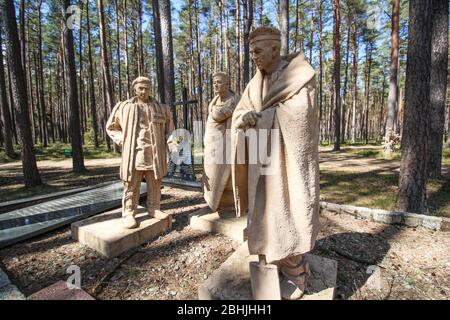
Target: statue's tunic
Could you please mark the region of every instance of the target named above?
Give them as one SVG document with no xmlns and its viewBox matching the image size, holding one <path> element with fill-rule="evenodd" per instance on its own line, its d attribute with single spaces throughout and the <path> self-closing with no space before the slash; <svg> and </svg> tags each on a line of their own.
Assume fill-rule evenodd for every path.
<svg viewBox="0 0 450 320">
<path fill-rule="evenodd" d="M 152 170 L 153 166 L 153 151 L 151 141 L 150 118 L 151 120 L 150 112 L 150 108 L 146 105 L 141 104 L 137 104 L 136 106 L 138 110 L 138 117 L 139 121 L 138 126 L 138 130 L 136 153 L 136 161 L 135 166 L 136 170 Z"/>
<path fill-rule="evenodd" d="M 228 97 L 225 101 L 221 102 L 218 95 L 214 97 L 209 106 L 209 114 L 206 125 L 204 140 L 204 161 L 203 184 L 204 196 L 205 200 L 212 210 L 216 211 L 219 207 L 228 206 L 233 207 L 233 194 L 231 182 L 231 167 L 230 163 L 231 147 L 230 135 L 227 136 L 227 129 L 231 129 L 231 117 L 236 106 L 239 101 L 239 97 L 230 91 Z"/>
<path fill-rule="evenodd" d="M 167 174 L 167 148 L 166 139 L 173 129 L 173 123 L 170 110 L 167 105 L 161 104 L 152 98 L 146 105 L 139 107 L 137 103 L 138 99 L 135 97 L 119 103 L 114 107 L 106 125 L 107 132 L 114 142 L 122 146 L 122 161 L 120 169 L 120 176 L 123 181 L 131 182 L 133 172 L 137 165 L 144 170 L 150 169 L 154 171 L 155 179 L 161 179 Z M 144 112 L 143 116 L 150 120 L 146 125 L 144 118 L 138 112 Z M 151 150 L 148 155 L 144 155 L 144 150 Z"/>
<path fill-rule="evenodd" d="M 319 226 L 319 173 L 318 150 L 318 110 L 315 95 L 315 73 L 302 54 L 297 53 L 282 58 L 279 68 L 274 74 L 265 77 L 259 70 L 247 86 L 233 115 L 232 126 L 232 176 L 237 215 L 242 215 L 248 209 L 248 242 L 250 254 L 263 254 L 271 262 L 308 252 L 313 249 Z M 262 112 L 254 128 L 259 134 L 262 130 L 278 129 L 279 134 L 268 138 L 268 143 L 257 136 L 259 154 L 269 154 L 265 148 L 269 148 L 271 160 L 270 171 L 266 174 L 261 174 L 264 167 L 259 158 L 255 165 L 244 160 L 250 146 L 243 130 L 237 128 L 243 115 L 249 111 Z"/>
</svg>

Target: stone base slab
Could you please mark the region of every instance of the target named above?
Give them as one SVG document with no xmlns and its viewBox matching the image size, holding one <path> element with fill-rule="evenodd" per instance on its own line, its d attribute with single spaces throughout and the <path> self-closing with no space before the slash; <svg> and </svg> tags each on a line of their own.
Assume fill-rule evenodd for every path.
<svg viewBox="0 0 450 320">
<path fill-rule="evenodd" d="M 126 251 L 137 247 L 171 229 L 172 225 L 172 218 L 169 214 L 166 219 L 149 218 L 146 208 L 139 206 L 136 218 L 139 223 L 139 227 L 132 229 L 126 229 L 122 227 L 121 219 L 122 217 L 121 208 L 110 211 L 72 224 L 72 238 L 90 247 L 108 258 L 115 257 Z"/>
<path fill-rule="evenodd" d="M 205 207 L 196 211 L 190 215 L 190 226 L 203 231 L 222 234 L 227 236 L 241 243 L 247 240 L 247 218 L 246 216 L 238 218 L 228 212 L 224 213 L 220 217 L 218 212 L 213 212 L 209 207 Z"/>
<path fill-rule="evenodd" d="M 249 254 L 247 241 L 244 243 L 198 288 L 198 296 L 200 300 L 253 300 L 250 279 L 249 262 L 258 261 L 258 256 Z M 301 300 L 331 300 L 334 298 L 337 274 L 337 261 L 311 254 L 306 254 L 305 259 L 309 262 L 311 271 L 308 281 L 306 293 Z"/>
<path fill-rule="evenodd" d="M 58 282 L 35 293 L 30 296 L 29 299 L 34 300 L 96 300 L 83 290 L 77 288 L 69 289 L 65 281 L 58 281 Z"/>
</svg>

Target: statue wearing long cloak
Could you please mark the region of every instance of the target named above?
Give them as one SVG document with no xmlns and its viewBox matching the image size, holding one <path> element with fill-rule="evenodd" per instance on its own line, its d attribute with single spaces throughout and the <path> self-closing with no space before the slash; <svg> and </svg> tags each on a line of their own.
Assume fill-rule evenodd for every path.
<svg viewBox="0 0 450 320">
<path fill-rule="evenodd" d="M 212 210 L 223 209 L 234 205 L 234 201 L 231 180 L 231 173 L 230 156 L 231 145 L 230 136 L 226 129 L 231 129 L 231 117 L 236 106 L 239 101 L 239 96 L 229 91 L 229 96 L 226 101 L 219 104 L 220 97 L 218 95 L 214 97 L 209 106 L 209 115 L 206 124 L 204 143 L 204 158 L 203 187 L 205 200 Z"/>
<path fill-rule="evenodd" d="M 232 127 L 232 178 L 237 216 L 242 216 L 248 209 L 248 244 L 250 254 L 265 255 L 268 262 L 281 260 L 285 258 L 302 254 L 312 250 L 319 230 L 319 209 L 318 110 L 315 95 L 315 72 L 305 59 L 303 54 L 296 53 L 288 56 L 282 56 L 280 66 L 274 81 L 269 82 L 259 70 L 247 86 L 233 114 Z M 253 128 L 257 131 L 256 139 L 249 144 L 244 130 L 238 128 L 242 122 L 241 117 L 249 111 L 260 112 L 261 116 Z M 265 167 L 260 159 L 254 163 L 247 161 L 249 157 L 248 151 L 257 144 L 260 149 L 259 154 L 269 154 L 271 162 L 269 174 L 261 175 Z M 260 132 L 277 128 L 279 134 L 270 136 L 266 142 L 261 140 Z"/>
</svg>

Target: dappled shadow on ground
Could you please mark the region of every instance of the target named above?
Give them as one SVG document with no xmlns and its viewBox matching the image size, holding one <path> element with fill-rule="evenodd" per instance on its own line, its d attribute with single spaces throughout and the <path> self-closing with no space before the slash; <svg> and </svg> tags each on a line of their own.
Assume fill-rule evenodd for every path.
<svg viewBox="0 0 450 320">
<path fill-rule="evenodd" d="M 87 186 L 109 181 L 119 181 L 119 171 L 117 167 L 88 167 L 88 171 L 81 175 L 73 174 L 70 170 L 53 167 L 52 168 L 40 169 L 41 177 L 46 184 L 45 185 L 32 188 L 27 188 L 23 187 L 23 175 L 20 167 L 20 172 L 15 170 L 0 170 L 0 202 L 32 196 L 36 196 L 49 193 L 56 192 L 72 188 Z"/>
<path fill-rule="evenodd" d="M 323 170 L 320 174 L 320 178 L 321 200 L 341 204 L 348 204 L 383 207 L 387 209 L 386 206 L 392 206 L 396 200 L 394 198 L 397 187 L 398 173 L 381 170 L 366 172 L 355 172 L 343 171 L 337 172 L 333 171 Z"/>
<path fill-rule="evenodd" d="M 317 240 L 313 253 L 327 257 L 338 261 L 336 296 L 337 299 L 347 299 L 353 296 L 360 288 L 364 286 L 374 270 L 374 268 L 380 265 L 390 249 L 389 241 L 401 232 L 401 228 L 394 226 L 387 225 L 377 232 L 373 234 L 369 233 L 349 232 L 336 233 Z M 327 222 L 333 225 L 332 221 Z"/>
</svg>

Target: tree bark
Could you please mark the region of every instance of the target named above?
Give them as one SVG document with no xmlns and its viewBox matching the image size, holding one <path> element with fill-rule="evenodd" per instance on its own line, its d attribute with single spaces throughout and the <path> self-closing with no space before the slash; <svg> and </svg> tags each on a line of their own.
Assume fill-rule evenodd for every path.
<svg viewBox="0 0 450 320">
<path fill-rule="evenodd" d="M 398 66 L 399 44 L 399 24 L 400 4 L 400 0 L 393 0 L 392 5 L 392 13 L 391 46 L 391 56 L 390 75 L 388 99 L 387 113 L 387 117 L 385 133 L 385 145 L 384 152 L 386 157 L 390 157 L 393 150 L 389 147 L 390 145 L 391 136 L 395 131 L 396 108 L 397 104 L 398 87 L 397 82 Z"/>
<path fill-rule="evenodd" d="M 349 112 L 347 106 L 347 97 L 348 75 L 349 58 L 350 46 L 350 36 L 351 38 L 350 29 L 350 23 L 351 25 L 350 19 L 348 19 L 346 46 L 345 68 L 345 75 L 343 87 L 343 95 L 342 112 L 341 131 L 342 129 L 341 136 L 341 142 L 343 143 L 345 142 L 346 134 L 346 112 Z"/>
<path fill-rule="evenodd" d="M 236 37 L 236 70 L 236 92 L 240 92 L 242 91 L 241 84 L 241 37 L 240 39 L 241 34 L 240 19 L 241 19 L 240 8 L 240 0 L 236 0 L 236 18 L 235 16 L 236 24 L 236 31 L 235 29 Z"/>
<path fill-rule="evenodd" d="M 164 75 L 164 69 L 162 48 L 161 31 L 161 23 L 159 5 L 159 0 L 152 0 L 153 18 L 153 23 L 155 42 L 156 61 L 156 65 L 158 88 L 159 98 L 162 103 L 165 103 Z"/>
<path fill-rule="evenodd" d="M 98 136 L 99 132 L 97 118 L 97 111 L 95 93 L 94 75 L 93 70 L 92 50 L 91 47 L 90 23 L 89 8 L 89 3 L 87 3 L 86 13 L 87 21 L 86 20 L 87 26 L 87 36 L 89 72 L 89 92 L 90 110 L 94 136 L 94 144 L 95 148 L 99 148 L 99 143 Z"/>
<path fill-rule="evenodd" d="M 281 55 L 287 55 L 289 52 L 289 1 L 287 0 L 279 0 L 280 23 L 281 41 Z"/>
<path fill-rule="evenodd" d="M 333 98 L 334 120 L 335 134 L 334 151 L 340 151 L 340 129 L 341 119 L 340 100 L 340 0 L 333 0 L 334 21 L 333 42 L 334 76 Z"/>
<path fill-rule="evenodd" d="M 42 139 L 43 147 L 47 147 L 48 145 L 47 125 L 46 120 L 46 108 L 44 91 L 45 89 L 44 78 L 43 74 L 44 72 L 43 68 L 42 47 L 42 17 L 41 19 L 42 11 L 42 5 L 43 1 L 40 0 L 38 7 L 38 60 L 39 78 L 38 83 L 39 81 L 39 103 L 41 115 L 42 127 Z"/>
<path fill-rule="evenodd" d="M 31 131 L 28 104 L 27 90 L 25 73 L 22 67 L 20 45 L 17 26 L 14 4 L 13 0 L 2 0 L 0 3 L 1 5 L 2 19 L 6 36 L 8 61 L 11 68 L 11 80 L 14 104 L 16 111 L 16 121 L 18 129 L 18 134 L 21 147 L 22 164 L 25 186 L 29 187 L 41 185 L 42 181 L 37 167 Z"/>
<path fill-rule="evenodd" d="M 430 77 L 430 95 L 431 109 L 429 113 L 430 117 L 430 132 L 428 144 L 428 167 L 429 177 L 436 179 L 441 177 L 441 167 L 442 157 L 443 137 L 445 121 L 445 109 L 447 81 L 448 59 L 448 20 L 449 12 L 447 0 L 433 0 L 432 37 L 431 72 Z"/>
<path fill-rule="evenodd" d="M 244 0 L 244 30 L 243 34 L 244 54 L 243 77 L 243 87 L 246 87 L 250 79 L 250 65 L 249 42 L 249 36 L 251 29 L 253 21 L 253 0 Z"/>
<path fill-rule="evenodd" d="M 168 104 L 172 111 L 173 119 L 174 123 L 177 123 L 176 117 L 175 96 L 174 68 L 173 53 L 172 32 L 171 11 L 170 0 L 161 0 L 159 4 L 160 14 L 162 48 L 164 68 L 164 79 L 165 99 L 165 103 Z"/>
<path fill-rule="evenodd" d="M 98 0 L 99 21 L 100 33 L 101 57 L 103 77 L 102 78 L 104 82 L 105 94 L 106 99 L 104 105 L 105 115 L 104 119 L 107 119 L 114 105 L 113 91 L 113 87 L 111 79 L 109 57 L 107 49 L 106 29 L 104 13 L 103 0 Z M 109 138 L 105 138 L 106 141 L 109 141 Z"/>
<path fill-rule="evenodd" d="M 420 0 L 410 0 L 409 5 L 409 17 L 408 44 L 406 70 L 406 86 L 402 141 L 402 157 L 400 169 L 399 186 L 397 203 L 399 210 L 417 213 L 426 213 L 427 152 L 427 146 L 429 134 L 428 125 L 428 115 L 430 111 L 430 87 L 432 20 L 432 9 L 427 2 Z"/>
<path fill-rule="evenodd" d="M 358 30 L 355 23 L 353 25 L 353 77 L 354 75 L 353 83 L 353 87 L 352 120 L 352 143 L 356 143 L 356 127 L 357 121 L 356 117 L 358 97 Z"/>
<path fill-rule="evenodd" d="M 72 29 L 66 25 L 64 29 L 64 47 L 65 69 L 67 84 L 69 112 L 69 129 L 71 138 L 72 154 L 73 172 L 79 174 L 85 171 L 81 132 L 80 119 L 80 111 L 77 86 L 77 77 L 75 63 L 74 42 Z M 64 0 L 65 16 L 65 22 L 71 16 L 72 12 L 68 11 L 68 7 L 71 5 L 69 0 Z"/>
<path fill-rule="evenodd" d="M 0 18 L 0 99 L 1 113 L 3 125 L 4 142 L 5 146 L 5 151 L 6 155 L 10 158 L 15 158 L 15 154 L 13 146 L 13 134 L 12 130 L 13 126 L 7 98 L 6 86 L 4 65 L 2 39 L 1 24 L 2 26 L 1 16 Z"/>
</svg>

